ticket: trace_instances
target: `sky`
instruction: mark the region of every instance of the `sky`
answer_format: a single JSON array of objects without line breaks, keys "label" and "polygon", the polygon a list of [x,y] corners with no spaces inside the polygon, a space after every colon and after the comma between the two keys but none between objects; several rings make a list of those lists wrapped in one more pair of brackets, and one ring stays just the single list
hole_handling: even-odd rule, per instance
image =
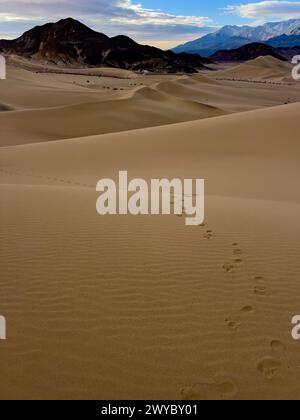
[{"label": "sky", "polygon": [[252,0],[245,1],[240,0],[87,0],[0,0],[0,38],[13,39],[34,26],[56,21],[62,18],[72,17],[81,21],[96,30],[105,33],[110,36],[121,34],[127,35],[139,42],[153,45],[166,49],[200,37],[216,30],[223,25],[258,25],[268,21],[279,21],[294,18],[300,18],[300,1],[292,0],[272,0],[268,1]]}]

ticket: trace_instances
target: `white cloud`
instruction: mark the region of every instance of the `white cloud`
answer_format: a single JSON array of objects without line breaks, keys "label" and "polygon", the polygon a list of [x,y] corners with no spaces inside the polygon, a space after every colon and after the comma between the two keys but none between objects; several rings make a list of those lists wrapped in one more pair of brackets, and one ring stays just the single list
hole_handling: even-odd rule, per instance
[{"label": "white cloud", "polygon": [[285,20],[289,19],[300,18],[300,1],[270,0],[272,1],[263,1],[261,2],[227,6],[226,10],[227,12],[236,14],[242,18],[255,19],[258,21],[269,21],[273,19],[280,20]]},{"label": "white cloud", "polygon": [[159,10],[147,9],[143,8],[142,4],[132,4],[131,0],[120,0],[117,2],[119,7],[125,10],[130,10],[134,12],[134,16],[123,16],[112,18],[112,22],[140,25],[150,24],[157,25],[189,25],[200,28],[212,21],[208,17],[189,16],[178,16],[167,13]]}]

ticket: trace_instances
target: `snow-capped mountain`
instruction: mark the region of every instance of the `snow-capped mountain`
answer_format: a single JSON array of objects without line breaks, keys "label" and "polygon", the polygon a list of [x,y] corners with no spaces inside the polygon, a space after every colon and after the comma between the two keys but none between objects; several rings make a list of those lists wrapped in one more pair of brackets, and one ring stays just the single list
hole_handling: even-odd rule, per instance
[{"label": "snow-capped mountain", "polygon": [[179,46],[174,49],[174,52],[184,52],[197,53],[201,55],[208,56],[222,49],[228,49],[237,48],[252,42],[265,42],[273,38],[283,35],[296,35],[300,34],[300,19],[294,19],[286,21],[267,23],[258,27],[246,26],[226,26],[215,32],[198,39]]}]

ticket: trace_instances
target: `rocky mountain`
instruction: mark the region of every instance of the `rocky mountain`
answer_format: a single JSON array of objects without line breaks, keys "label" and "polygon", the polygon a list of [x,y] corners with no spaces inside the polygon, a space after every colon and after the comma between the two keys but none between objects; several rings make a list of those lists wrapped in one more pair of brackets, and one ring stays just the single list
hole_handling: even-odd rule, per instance
[{"label": "rocky mountain", "polygon": [[[266,42],[267,44],[272,46],[275,47],[289,47],[300,46],[300,30],[295,30],[295,34],[287,35],[285,34],[271,39]],[[299,31],[299,34],[296,33]]]},{"label": "rocky mountain", "polygon": [[285,61],[288,59],[284,55],[279,53],[276,49],[268,45],[260,43],[251,43],[237,49],[227,50],[223,50],[218,52],[214,54],[210,57],[213,61],[220,62],[240,62],[252,60],[262,56],[271,56],[280,60]]},{"label": "rocky mountain", "polygon": [[246,26],[226,26],[215,32],[207,35],[194,41],[184,44],[175,48],[173,51],[178,53],[179,52],[197,53],[204,56],[209,56],[220,50],[239,48],[244,45],[255,42],[264,42],[282,35],[286,35],[288,36],[297,34],[300,29],[300,19],[294,19],[286,21],[271,23],[267,23],[258,27]]},{"label": "rocky mountain", "polygon": [[102,66],[136,70],[143,70],[167,72],[181,72],[192,73],[212,62],[208,59],[195,55],[183,53],[177,54],[171,51],[163,51],[157,48],[141,45],[126,36],[118,36],[110,38],[104,34],[96,32],[83,24],[71,18],[67,18],[55,23],[50,23],[31,29],[15,40],[0,40],[0,52],[7,54],[14,54],[41,62],[50,64],[70,66]]},{"label": "rocky mountain", "polygon": [[300,46],[296,46],[294,47],[282,47],[276,48],[276,52],[280,55],[285,58],[289,61],[291,61],[295,56],[300,55]]}]

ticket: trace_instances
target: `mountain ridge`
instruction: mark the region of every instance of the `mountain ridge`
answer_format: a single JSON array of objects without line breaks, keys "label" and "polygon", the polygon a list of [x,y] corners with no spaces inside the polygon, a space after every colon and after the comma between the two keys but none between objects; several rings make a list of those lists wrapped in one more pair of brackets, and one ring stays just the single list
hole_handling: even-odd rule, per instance
[{"label": "mountain ridge", "polygon": [[220,62],[240,62],[253,60],[259,57],[270,56],[279,60],[283,61],[287,61],[287,59],[284,55],[279,53],[276,49],[271,46],[261,43],[251,43],[236,49],[226,50],[222,50],[217,52],[210,57],[213,61]]},{"label": "mountain ridge", "polygon": [[270,22],[260,26],[254,27],[247,25],[243,26],[227,25],[215,32],[195,40],[179,46],[173,49],[173,51],[178,53],[184,51],[186,52],[197,53],[204,56],[210,56],[219,50],[232,49],[241,47],[244,45],[255,42],[265,42],[282,35],[293,36],[299,32],[300,34],[300,19],[290,19],[290,20],[279,22]]},{"label": "mountain ridge", "polygon": [[197,55],[183,53],[177,54],[171,51],[164,51],[154,47],[139,44],[127,36],[121,35],[110,38],[106,35],[95,31],[77,20],[70,18],[66,18],[56,22],[34,27],[15,40],[0,40],[0,52],[7,54],[13,54],[48,64],[71,66],[88,66],[113,67],[137,71],[149,71],[175,73],[175,72],[194,73],[212,62],[210,60]]}]

